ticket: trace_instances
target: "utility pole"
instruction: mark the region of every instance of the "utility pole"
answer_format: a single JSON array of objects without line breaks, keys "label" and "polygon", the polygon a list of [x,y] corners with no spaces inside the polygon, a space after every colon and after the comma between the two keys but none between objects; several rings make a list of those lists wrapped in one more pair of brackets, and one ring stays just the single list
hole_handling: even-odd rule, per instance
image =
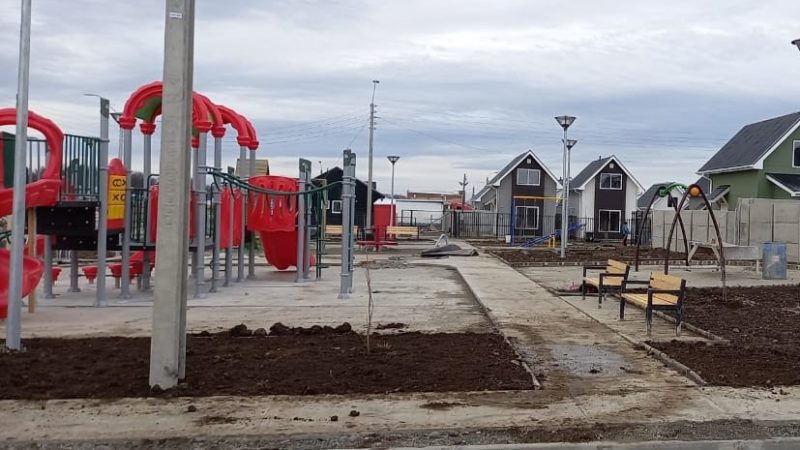
[{"label": "utility pole", "polygon": [[467,181],[467,177],[464,173],[463,178],[463,180],[458,184],[461,186],[462,190],[462,210],[463,210],[466,203],[466,187],[469,183]]},{"label": "utility pole", "polygon": [[187,230],[189,225],[190,173],[191,100],[193,93],[193,68],[195,0],[166,0],[163,84],[163,110],[161,148],[177,150],[162,153],[160,160],[160,191],[158,215],[159,232],[156,241],[159,263],[156,269],[156,279],[166,281],[156,283],[154,294],[149,384],[164,389],[173,388],[185,375],[186,337],[187,258],[189,246]]},{"label": "utility pole", "polygon": [[380,80],[372,80],[373,88],[372,99],[370,105],[370,128],[369,139],[368,162],[367,202],[366,220],[365,227],[367,233],[372,233],[373,183],[373,145],[375,110],[374,97],[375,99],[375,92]]},{"label": "utility pole", "polygon": [[21,19],[16,114],[16,132],[13,185],[10,269],[9,274],[7,299],[8,297],[6,328],[6,347],[11,350],[21,350],[21,319],[24,237],[26,214],[25,203],[28,108],[30,53],[31,11],[31,0],[21,0]]}]

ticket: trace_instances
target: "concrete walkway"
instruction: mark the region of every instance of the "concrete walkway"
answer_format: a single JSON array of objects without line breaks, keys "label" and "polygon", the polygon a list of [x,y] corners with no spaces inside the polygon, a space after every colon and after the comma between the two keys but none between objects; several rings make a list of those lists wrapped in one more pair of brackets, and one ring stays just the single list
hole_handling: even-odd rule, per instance
[{"label": "concrete walkway", "polygon": [[[363,433],[387,435],[407,431],[430,434],[436,430],[491,429],[514,427],[549,429],[607,424],[656,424],[734,420],[800,422],[800,388],[791,388],[774,391],[758,389],[701,388],[633,347],[624,337],[495,258],[483,256],[416,262],[430,266],[454,267],[495,324],[522,352],[542,384],[542,389],[533,391],[331,396],[304,396],[224,397],[189,399],[57,400],[42,402],[0,401],[0,438],[17,440],[156,439],[186,436],[293,436],[306,435],[353,436]],[[447,321],[447,317],[427,313],[427,301],[419,303],[421,321]],[[260,295],[274,295],[287,289],[269,289],[265,286]],[[422,265],[418,278],[422,280],[428,272]],[[350,410],[358,410],[358,417],[348,417]],[[467,322],[483,327],[480,320]],[[363,277],[363,269],[358,269],[357,276]]]}]

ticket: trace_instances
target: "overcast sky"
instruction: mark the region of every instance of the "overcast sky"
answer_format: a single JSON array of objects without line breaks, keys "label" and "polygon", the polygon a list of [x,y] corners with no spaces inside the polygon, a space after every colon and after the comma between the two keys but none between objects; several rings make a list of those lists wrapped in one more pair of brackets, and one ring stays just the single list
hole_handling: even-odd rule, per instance
[{"label": "overcast sky", "polygon": [[[401,155],[396,172],[396,190],[456,191],[463,172],[476,189],[517,154],[531,148],[554,173],[561,174],[561,131],[552,116],[566,114],[579,117],[569,132],[579,141],[573,152],[573,174],[597,156],[616,154],[644,185],[663,180],[693,181],[701,165],[745,123],[800,110],[800,53],[788,43],[800,35],[800,3],[796,0],[641,1],[427,0],[274,0],[197,0],[195,89],[251,118],[262,142],[259,155],[270,159],[273,174],[296,175],[298,157],[305,157],[326,168],[339,164],[342,148],[352,147],[359,157],[358,175],[366,179],[369,105],[373,79],[381,80],[376,95],[379,117],[375,134],[375,176],[380,190],[389,193],[389,154]],[[164,10],[163,1],[33,0],[30,108],[55,120],[66,133],[97,135],[97,100],[81,95],[93,92],[108,97],[118,111],[136,87],[162,77]],[[3,0],[0,28],[0,105],[14,105],[19,32],[19,0]],[[237,152],[232,131],[225,139],[226,162],[230,165]]]}]

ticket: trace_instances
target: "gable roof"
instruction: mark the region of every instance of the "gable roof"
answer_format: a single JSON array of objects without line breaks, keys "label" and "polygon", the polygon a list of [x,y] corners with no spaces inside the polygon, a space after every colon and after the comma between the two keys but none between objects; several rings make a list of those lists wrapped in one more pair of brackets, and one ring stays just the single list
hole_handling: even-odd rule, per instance
[{"label": "gable roof", "polygon": [[[329,182],[341,181],[343,177],[343,171],[340,167],[336,166],[330,169],[329,169],[323,173],[313,177],[313,180],[321,180],[323,179]],[[379,192],[374,186],[373,189],[373,202],[386,197],[383,193]],[[367,183],[357,178],[356,179],[357,186],[361,185],[365,190],[367,186]],[[375,183],[373,181],[373,186]]]},{"label": "gable roof", "polygon": [[650,186],[637,200],[637,207],[641,209],[647,208],[652,198],[656,191],[663,187],[667,186],[674,183],[669,181],[667,182],[657,183]]},{"label": "gable roof", "polygon": [[700,168],[697,172],[703,174],[737,171],[755,169],[763,159],[771,153],[793,132],[800,126],[800,111],[785,115],[746,125]]},{"label": "gable roof", "polygon": [[560,184],[558,179],[553,174],[546,166],[531,150],[527,150],[514,158],[499,172],[490,180],[487,186],[499,186],[500,182],[514,170],[526,157],[531,156],[552,180],[558,185]]},{"label": "gable roof", "polygon": [[644,191],[644,188],[632,174],[620,161],[614,154],[605,158],[600,158],[591,162],[576,176],[572,178],[570,190],[583,190],[588,182],[596,177],[601,170],[611,161],[615,162],[636,185],[640,191]]}]

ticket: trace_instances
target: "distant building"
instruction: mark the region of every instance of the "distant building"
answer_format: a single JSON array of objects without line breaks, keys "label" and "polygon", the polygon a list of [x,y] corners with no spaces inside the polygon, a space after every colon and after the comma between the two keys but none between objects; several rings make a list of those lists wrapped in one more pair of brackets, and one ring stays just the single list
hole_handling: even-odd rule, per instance
[{"label": "distant building", "polygon": [[[256,175],[270,175],[269,167],[269,163],[268,159],[255,159]],[[237,158],[235,169],[235,175],[240,177],[240,160]],[[250,164],[249,158],[246,162],[246,166],[249,172]]]},{"label": "distant building", "polygon": [[[341,183],[328,190],[328,201],[326,215],[326,223],[332,225],[342,225],[342,210]],[[367,184],[360,179],[356,179],[355,221],[355,225],[362,229],[365,229],[367,206]],[[316,181],[323,180],[328,184],[342,181],[343,171],[340,167],[335,167],[314,178]],[[385,195],[373,189],[373,203],[384,198]]]},{"label": "distant building", "polygon": [[584,232],[593,232],[596,237],[617,239],[622,237],[622,225],[637,209],[637,199],[644,189],[632,174],[615,155],[604,158],[600,158],[591,162],[576,176],[572,180],[570,185],[569,210],[568,215],[587,222]]},{"label": "distant building", "polygon": [[800,111],[746,125],[696,172],[709,180],[706,195],[712,194],[721,206],[730,205],[735,208],[739,198],[756,198],[787,199],[800,198]]}]

